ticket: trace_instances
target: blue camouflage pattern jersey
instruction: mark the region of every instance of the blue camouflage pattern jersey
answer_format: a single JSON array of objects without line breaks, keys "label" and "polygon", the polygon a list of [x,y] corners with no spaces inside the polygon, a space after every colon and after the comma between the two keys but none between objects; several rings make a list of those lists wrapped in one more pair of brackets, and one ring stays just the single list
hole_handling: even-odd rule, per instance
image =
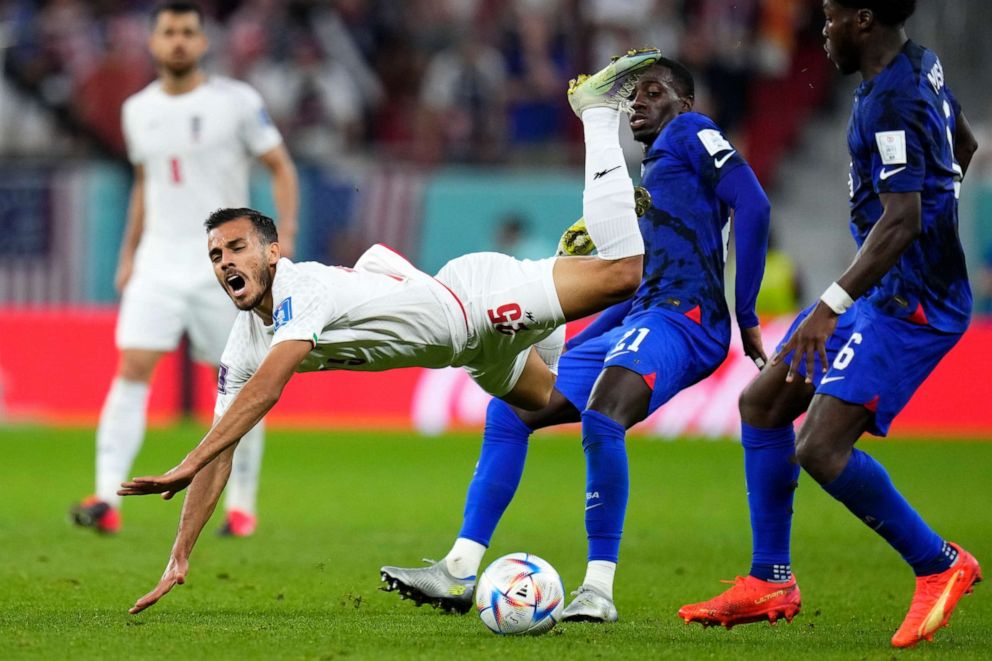
[{"label": "blue camouflage pattern jersey", "polygon": [[857,89],[847,135],[851,158],[850,179],[851,232],[859,249],[883,212],[880,194],[920,192],[922,208],[921,233],[879,283],[864,297],[884,314],[948,332],[962,333],[968,325],[972,302],[963,253],[958,234],[958,193],[962,171],[954,159],[953,142],[960,107],[945,84],[943,69],[935,53],[909,40],[899,55],[873,79],[863,82]]},{"label": "blue camouflage pattern jersey", "polygon": [[695,320],[710,337],[729,345],[730,317],[724,291],[724,266],[729,235],[729,207],[717,197],[716,189],[721,178],[745,162],[712,120],[698,113],[688,112],[677,116],[667,124],[647,151],[642,164],[642,184],[651,194],[652,206],[639,221],[645,244],[644,277],[634,297],[631,313],[660,308],[678,311]]}]

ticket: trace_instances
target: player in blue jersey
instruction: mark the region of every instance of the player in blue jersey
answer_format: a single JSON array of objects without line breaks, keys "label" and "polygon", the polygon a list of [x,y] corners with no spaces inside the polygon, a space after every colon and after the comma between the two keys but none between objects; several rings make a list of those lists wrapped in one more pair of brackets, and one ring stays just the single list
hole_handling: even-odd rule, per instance
[{"label": "player in blue jersey", "polygon": [[[789,461],[794,454],[800,464],[827,492],[878,533],[906,560],[916,574],[916,590],[907,616],[891,640],[894,647],[910,647],[945,625],[959,600],[982,576],[974,556],[935,533],[895,488],[883,466],[854,445],[865,432],[885,436],[894,417],[969,325],[971,298],[957,223],[958,189],[977,144],[957,102],[946,86],[941,63],[934,53],[908,40],[903,24],[915,8],[915,0],[826,0],[824,34],[828,56],[843,74],[861,73],[863,81],[856,91],[849,129],[851,230],[860,251],[851,265],[814,305],[801,313],[767,368],[745,390],[741,398],[746,474],[754,544],[751,574],[711,601],[682,607],[683,619],[727,626],[781,616],[798,603],[798,590],[788,565],[792,494],[799,469]],[[792,423],[808,406],[808,415],[796,443]]]},{"label": "player in blue jersey", "polygon": [[[770,211],[768,200],[750,167],[709,117],[693,112],[694,85],[691,73],[677,61],[662,58],[641,75],[630,101],[629,123],[635,138],[645,146],[642,183],[651,204],[639,221],[645,244],[644,278],[633,299],[609,309],[567,346],[550,404],[540,412],[521,411],[494,399],[488,409],[480,459],[468,491],[462,530],[445,560],[421,569],[381,568],[386,587],[416,601],[463,612],[469,610],[477,570],[497,524],[517,489],[524,465],[529,435],[536,429],[580,420],[587,467],[585,517],[589,546],[586,576],[574,599],[564,611],[565,620],[616,621],[613,585],[628,494],[628,471],[624,433],[680,391],[711,374],[727,356],[732,328],[723,286],[730,212],[733,208],[737,257],[736,314],[746,354],[762,365],[765,359],[754,305],[764,269]],[[584,123],[587,147],[585,207],[597,201],[589,195],[589,182],[610,176],[612,170],[600,166],[591,137],[607,135],[614,151],[619,149],[620,110],[585,106],[576,92],[570,90],[570,102]]]}]

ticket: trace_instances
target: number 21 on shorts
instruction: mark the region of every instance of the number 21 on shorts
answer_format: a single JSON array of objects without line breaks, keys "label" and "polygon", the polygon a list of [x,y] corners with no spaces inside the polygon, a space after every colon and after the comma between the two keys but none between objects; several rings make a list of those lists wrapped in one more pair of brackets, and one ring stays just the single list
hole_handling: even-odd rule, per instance
[{"label": "number 21 on shorts", "polygon": [[[650,328],[635,328],[629,330],[623,335],[619,341],[610,352],[610,354],[618,354],[622,352],[637,352],[641,344],[650,332]],[[630,338],[636,335],[632,340]]]}]

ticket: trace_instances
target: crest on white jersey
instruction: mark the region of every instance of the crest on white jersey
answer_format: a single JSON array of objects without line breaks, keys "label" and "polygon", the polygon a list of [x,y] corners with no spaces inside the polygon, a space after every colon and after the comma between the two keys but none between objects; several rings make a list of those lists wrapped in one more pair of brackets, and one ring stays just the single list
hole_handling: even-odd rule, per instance
[{"label": "crest on white jersey", "polygon": [[274,330],[277,330],[286,324],[293,318],[292,301],[292,297],[286,297],[273,312]]},{"label": "crest on white jersey", "polygon": [[703,129],[696,134],[709,154],[714,157],[718,153],[734,149],[733,147],[719,131],[714,129]]},{"label": "crest on white jersey", "polygon": [[877,132],[875,135],[876,141],[881,157],[883,165],[905,165],[907,162],[907,155],[905,131],[899,130],[897,131],[891,131]]}]

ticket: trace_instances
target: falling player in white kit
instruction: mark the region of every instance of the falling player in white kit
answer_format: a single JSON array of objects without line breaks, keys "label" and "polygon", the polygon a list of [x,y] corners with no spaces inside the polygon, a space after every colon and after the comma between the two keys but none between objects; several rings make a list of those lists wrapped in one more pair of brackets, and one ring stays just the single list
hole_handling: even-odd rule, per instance
[{"label": "falling player in white kit", "polygon": [[[198,64],[207,47],[201,10],[192,2],[168,2],[154,9],[149,47],[159,69],[159,79],[124,102],[123,126],[134,177],[128,220],[115,283],[123,295],[115,336],[120,355],[118,371],[102,410],[97,434],[96,493],[72,509],[74,522],[107,533],[117,532],[121,524],[117,486],[127,476],[144,437],[149,382],[161,355],[176,348],[183,334],[188,335],[194,359],[217,366],[237,311],[217,285],[203,251],[202,218],[217,208],[246,205],[249,195],[249,169],[256,158],[270,171],[285,253],[291,253],[296,230],[297,184],[294,166],[257,93],[243,82],[203,73]],[[264,434],[261,423],[246,435],[236,456],[226,499],[226,518],[222,532],[239,536],[251,534],[255,526],[255,501]]]},{"label": "falling player in white kit", "polygon": [[587,230],[599,253],[594,257],[565,257],[523,262],[497,253],[477,253],[452,260],[432,278],[383,245],[371,247],[351,269],[283,259],[273,221],[252,209],[223,209],[207,219],[209,253],[218,281],[241,311],[221,360],[215,425],[179,465],[161,476],[135,478],[122,484],[119,495],[161,494],[167,499],[189,486],[169,562],[157,586],[133,605],[131,614],[147,609],[185,579],[193,546],[216,503],[230,472],[232,451],[242,436],[278,401],[286,384],[296,371],[378,370],[412,366],[428,367],[463,366],[483,389],[515,406],[533,411],[546,405],[553,390],[558,359],[564,344],[564,322],[597,312],[634,294],[642,277],[644,245],[635,213],[633,188],[619,142],[620,104],[633,88],[640,72],[654,64],[652,58],[639,58],[624,67],[622,59],[608,78],[592,77],[577,87],[586,142],[586,170],[583,209]]}]

